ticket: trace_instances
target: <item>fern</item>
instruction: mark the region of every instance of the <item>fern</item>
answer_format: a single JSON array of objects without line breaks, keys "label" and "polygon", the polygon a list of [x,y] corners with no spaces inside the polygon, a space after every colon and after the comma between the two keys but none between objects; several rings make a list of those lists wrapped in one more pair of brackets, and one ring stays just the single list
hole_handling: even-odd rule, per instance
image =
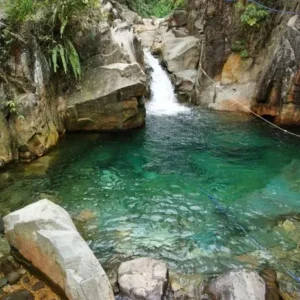
[{"label": "fern", "polygon": [[58,46],[55,46],[52,50],[52,57],[53,69],[56,74],[56,72],[58,67],[57,58],[58,50]]},{"label": "fern", "polygon": [[81,66],[80,59],[78,53],[73,44],[70,40],[67,40],[67,48],[68,58],[70,62],[73,73],[76,79],[79,79],[81,76]]},{"label": "fern", "polygon": [[[99,0],[12,0],[8,0],[6,7],[7,19],[13,31],[18,31],[26,20],[34,20],[34,15],[44,15],[34,30],[39,43],[44,51],[48,55],[47,59],[52,70],[56,74],[61,68],[65,74],[72,73],[77,81],[81,76],[81,65],[80,58],[72,39],[74,36],[74,26],[69,23],[84,14],[89,14],[99,4]],[[0,34],[0,60],[5,59],[10,51],[10,46],[13,42],[10,36],[4,35],[5,31]]]},{"label": "fern", "polygon": [[65,56],[65,51],[63,46],[61,45],[59,45],[59,50],[60,56],[63,66],[65,74],[68,72],[67,62],[67,58]]}]

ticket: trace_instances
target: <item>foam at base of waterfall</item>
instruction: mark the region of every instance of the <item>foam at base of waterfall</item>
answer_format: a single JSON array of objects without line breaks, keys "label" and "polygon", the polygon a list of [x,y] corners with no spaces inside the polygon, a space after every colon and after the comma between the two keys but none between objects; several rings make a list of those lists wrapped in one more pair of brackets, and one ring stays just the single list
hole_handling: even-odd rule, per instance
[{"label": "foam at base of waterfall", "polygon": [[151,84],[151,100],[147,106],[147,113],[150,115],[175,115],[179,113],[189,112],[190,109],[178,103],[178,101],[172,84],[166,72],[162,68],[158,61],[149,51],[145,51],[145,55],[146,61],[153,70],[151,77],[152,77]]}]

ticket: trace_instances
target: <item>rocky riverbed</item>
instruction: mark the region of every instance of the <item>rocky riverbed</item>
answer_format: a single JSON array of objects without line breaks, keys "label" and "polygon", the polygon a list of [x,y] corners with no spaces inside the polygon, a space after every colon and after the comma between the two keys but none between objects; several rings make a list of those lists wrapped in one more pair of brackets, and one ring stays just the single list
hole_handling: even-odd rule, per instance
[{"label": "rocky riverbed", "polygon": [[[200,274],[179,274],[170,270],[165,262],[151,258],[142,257],[116,264],[113,269],[108,270],[107,277],[98,261],[80,236],[66,211],[48,200],[41,200],[18,211],[12,213],[4,218],[4,224],[6,237],[1,238],[0,282],[1,288],[1,299],[9,300],[50,299],[82,299],[151,300],[189,300],[222,299],[257,300],[272,299],[299,299],[300,294],[295,282],[287,278],[287,274],[282,274],[266,267],[258,273],[253,269],[247,269],[233,270],[218,277],[211,278]],[[283,222],[279,221],[278,226],[282,227],[289,232],[294,232],[299,225],[294,217],[290,217]],[[76,217],[77,221],[84,222],[94,217],[92,212],[86,211],[81,213]],[[40,272],[39,275],[33,275],[33,270]],[[12,253],[15,258],[10,255],[10,245],[13,249]]]}]

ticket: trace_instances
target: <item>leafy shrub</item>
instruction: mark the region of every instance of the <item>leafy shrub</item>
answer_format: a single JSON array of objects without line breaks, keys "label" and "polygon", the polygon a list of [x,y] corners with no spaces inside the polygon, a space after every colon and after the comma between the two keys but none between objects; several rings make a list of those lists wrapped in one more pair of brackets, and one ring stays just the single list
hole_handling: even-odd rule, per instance
[{"label": "leafy shrub", "polygon": [[246,41],[244,40],[239,40],[235,42],[234,42],[231,47],[231,50],[234,52],[239,52],[243,51],[246,47]]},{"label": "leafy shrub", "polygon": [[240,54],[240,55],[242,59],[246,59],[250,57],[250,55],[247,49],[245,49],[241,51]]},{"label": "leafy shrub", "polygon": [[13,0],[11,1],[7,1],[6,6],[6,12],[8,16],[11,25],[12,24],[16,24],[19,22],[25,21],[33,15],[37,8],[37,3],[36,1],[28,0]]},{"label": "leafy shrub", "polygon": [[241,16],[241,20],[244,24],[252,27],[256,27],[260,26],[260,24],[268,18],[269,14],[269,13],[265,8],[258,6],[254,4],[248,4],[244,7],[241,3],[238,3],[237,6],[238,8],[243,10],[243,12]]}]

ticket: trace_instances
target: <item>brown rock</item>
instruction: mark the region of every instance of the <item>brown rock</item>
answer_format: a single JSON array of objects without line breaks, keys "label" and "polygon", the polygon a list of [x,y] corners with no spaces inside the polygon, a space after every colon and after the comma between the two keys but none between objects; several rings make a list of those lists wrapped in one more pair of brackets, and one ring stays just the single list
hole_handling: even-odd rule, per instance
[{"label": "brown rock", "polygon": [[16,271],[17,272],[13,272],[8,275],[7,274],[7,279],[9,283],[10,285],[11,283],[11,285],[16,283],[20,280],[22,275],[21,276],[20,272]]},{"label": "brown rock", "polygon": [[22,281],[24,282],[22,283],[29,283],[30,282],[30,278],[27,276],[25,276]]},{"label": "brown rock", "polygon": [[23,289],[21,290],[15,291],[7,295],[2,297],[1,300],[34,300],[34,295],[27,290]]},{"label": "brown rock", "polygon": [[273,270],[269,268],[265,268],[260,272],[260,276],[265,280],[267,292],[266,295],[266,300],[279,300],[280,298],[279,294],[279,290],[277,282],[277,278],[276,271]]},{"label": "brown rock", "polygon": [[41,282],[43,281],[39,281],[35,283],[34,283],[32,287],[33,292],[34,291],[37,291],[45,287],[45,283]]}]

